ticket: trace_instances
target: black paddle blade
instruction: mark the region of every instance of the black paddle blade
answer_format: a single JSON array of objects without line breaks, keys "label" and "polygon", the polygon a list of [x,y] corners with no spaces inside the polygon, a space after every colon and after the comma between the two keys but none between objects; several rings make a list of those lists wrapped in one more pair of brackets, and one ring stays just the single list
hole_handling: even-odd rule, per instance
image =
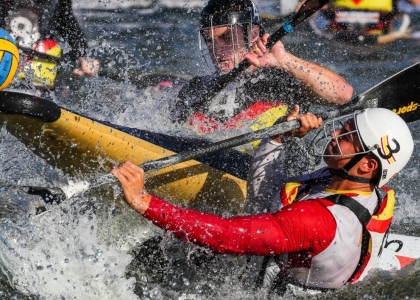
[{"label": "black paddle blade", "polygon": [[41,120],[43,122],[53,122],[59,119],[61,115],[61,108],[55,103],[36,96],[34,95],[12,91],[5,90],[0,92],[0,113],[8,114],[10,115],[14,114],[25,115],[37,119]]},{"label": "black paddle blade", "polygon": [[331,118],[346,114],[359,110],[367,108],[375,108],[377,107],[389,109],[400,115],[405,122],[412,122],[420,119],[420,101],[419,97],[420,93],[420,63],[417,63],[397,73],[376,85],[370,89],[356,97],[347,104],[342,106],[338,109],[327,112],[322,115],[323,118]]},{"label": "black paddle blade", "polygon": [[[357,100],[368,104],[368,107],[380,107],[392,110],[403,118],[405,122],[411,122],[420,119],[420,109],[418,109],[420,102],[419,96],[420,94],[420,63],[417,63],[399,72],[358,96]],[[377,102],[377,106],[372,106],[376,102]]]},{"label": "black paddle blade", "polygon": [[330,2],[330,0],[309,0],[302,4],[302,5],[298,11],[292,19],[293,20],[289,23],[298,24],[305,20],[317,11]]}]

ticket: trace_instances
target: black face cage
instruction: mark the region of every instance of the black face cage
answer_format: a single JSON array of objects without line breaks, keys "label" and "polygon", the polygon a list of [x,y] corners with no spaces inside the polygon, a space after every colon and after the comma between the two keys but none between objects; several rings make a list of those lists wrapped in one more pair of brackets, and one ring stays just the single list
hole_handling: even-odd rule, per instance
[{"label": "black face cage", "polygon": [[[207,16],[201,19],[201,24],[198,35],[199,47],[202,60],[208,69],[213,70],[215,66],[219,71],[220,69],[219,59],[215,53],[223,53],[234,58],[234,54],[243,50],[245,55],[250,50],[254,27],[253,25],[259,25],[261,37],[264,31],[260,23],[259,15],[255,7],[248,7],[246,10],[238,12],[234,11],[219,13],[215,13]],[[213,29],[218,27],[230,27],[230,38],[232,42],[231,45],[220,48],[216,48],[214,41],[214,37],[207,37],[205,33],[209,32],[213,34]],[[240,34],[243,35],[244,42],[242,45],[239,40]],[[235,60],[233,64],[237,65],[240,61]],[[206,47],[202,45],[206,43]]]},{"label": "black face cage", "polygon": [[[250,51],[251,45],[249,42],[251,40],[252,34],[247,34],[252,30],[248,30],[253,27],[248,28],[247,24],[242,25],[226,25],[230,27],[230,35],[231,45],[219,46],[217,48],[214,42],[214,37],[211,37],[208,42],[204,39],[203,35],[204,30],[200,30],[198,38],[199,40],[199,46],[201,59],[209,70],[214,70],[214,66],[219,70],[221,69],[220,65],[220,61],[218,55],[221,56],[235,57],[235,54],[239,53],[242,51],[244,55]],[[234,64],[236,65],[240,63],[240,59],[234,58]],[[240,42],[240,37],[243,33],[244,39],[243,43]],[[209,30],[210,33],[213,33],[213,30]],[[224,25],[219,27],[225,27]]]}]

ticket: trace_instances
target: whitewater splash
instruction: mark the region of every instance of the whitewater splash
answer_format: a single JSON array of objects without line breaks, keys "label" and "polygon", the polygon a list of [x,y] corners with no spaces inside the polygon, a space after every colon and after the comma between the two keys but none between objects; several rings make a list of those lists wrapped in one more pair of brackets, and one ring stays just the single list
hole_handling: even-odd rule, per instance
[{"label": "whitewater splash", "polygon": [[[24,294],[37,296],[46,299],[139,299],[133,290],[135,279],[126,277],[126,268],[133,258],[127,250],[150,236],[154,229],[141,221],[131,210],[121,210],[113,215],[108,218],[97,213],[97,208],[93,209],[92,199],[84,198],[74,199],[77,204],[68,203],[57,206],[51,206],[47,212],[41,215],[28,217],[24,215],[21,209],[16,208],[15,215],[19,215],[19,223],[4,217],[0,219],[2,230],[0,237],[0,267],[7,276],[10,285]],[[111,231],[116,235],[115,224],[119,225],[118,234],[120,245],[112,236]],[[5,200],[4,193],[1,202],[10,202],[10,195]],[[35,196],[30,197],[26,194],[25,199],[30,202]],[[143,230],[132,230],[140,226]],[[97,199],[98,203],[104,199]],[[132,216],[130,224],[130,213]]]},{"label": "whitewater splash", "polygon": [[197,7],[202,7],[206,4],[207,0],[184,0],[180,1],[166,0],[73,0],[73,8],[92,9],[106,9],[129,8],[133,7],[140,8],[148,8],[152,6],[152,5],[162,7],[174,8]]},{"label": "whitewater splash", "polygon": [[138,295],[134,294],[135,278],[126,276],[126,270],[133,258],[129,251],[137,245],[157,234],[157,228],[145,221],[123,203],[120,189],[116,187],[101,192],[97,190],[59,205],[47,205],[48,212],[35,217],[35,206],[46,204],[40,197],[29,195],[24,190],[12,186],[59,186],[66,183],[70,179],[59,171],[52,168],[40,158],[36,156],[6,131],[2,128],[0,138],[0,222],[0,299],[11,299],[17,295],[40,297],[44,299],[115,299],[122,297],[126,299],[138,299]]},{"label": "whitewater splash", "polygon": [[[164,7],[169,8],[182,8],[187,9],[200,8],[204,7],[208,0],[135,0],[73,0],[73,7],[76,9],[99,9],[109,10],[123,8],[142,8],[144,9]],[[292,13],[299,0],[286,0],[288,1],[268,0],[265,1],[259,0],[252,1],[257,5],[262,13],[279,14],[283,16]]]}]

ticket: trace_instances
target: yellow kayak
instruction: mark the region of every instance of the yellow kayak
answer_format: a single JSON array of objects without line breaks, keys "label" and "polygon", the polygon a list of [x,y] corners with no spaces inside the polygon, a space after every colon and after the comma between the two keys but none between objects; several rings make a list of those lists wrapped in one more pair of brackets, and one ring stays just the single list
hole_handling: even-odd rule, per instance
[{"label": "yellow kayak", "polygon": [[[138,164],[165,157],[203,145],[203,141],[187,139],[109,124],[92,119],[64,109],[53,102],[27,94],[13,91],[1,91],[0,96],[0,119],[5,125],[8,131],[19,139],[29,149],[48,163],[79,180],[97,176],[108,172],[113,166],[128,159]],[[230,150],[204,157],[199,161],[191,160],[153,172],[148,173],[146,184],[151,193],[179,204],[185,203],[193,207],[210,207],[235,213],[241,211],[246,197],[246,175],[250,159],[250,155],[234,150]]]}]

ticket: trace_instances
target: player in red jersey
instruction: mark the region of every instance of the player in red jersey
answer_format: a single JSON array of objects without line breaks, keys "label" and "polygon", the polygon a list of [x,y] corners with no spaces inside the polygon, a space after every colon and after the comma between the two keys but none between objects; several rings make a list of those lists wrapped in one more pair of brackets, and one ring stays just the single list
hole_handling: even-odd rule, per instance
[{"label": "player in red jersey", "polygon": [[[321,155],[328,166],[312,173],[290,179],[280,180],[279,185],[284,183],[278,204],[280,208],[275,212],[224,218],[194,210],[177,207],[148,193],[144,188],[144,171],[129,161],[111,171],[121,182],[127,203],[159,227],[172,232],[178,237],[186,241],[207,247],[217,253],[261,255],[274,257],[280,271],[281,284],[276,285],[283,289],[286,282],[312,289],[336,289],[348,282],[353,282],[364,277],[369,269],[374,267],[381,250],[381,246],[391,222],[394,201],[392,192],[382,199],[376,189],[382,187],[404,167],[412,154],[414,143],[409,129],[405,122],[394,112],[382,108],[368,109],[323,123],[321,119],[310,113],[299,115],[297,105],[284,120],[299,119],[301,128],[286,135],[263,141],[256,154],[262,156],[259,150],[266,149],[268,143],[278,154],[274,159],[265,160],[257,156],[256,161],[281,164],[285,157],[279,154],[291,138],[304,136],[310,131],[323,125],[325,136],[315,140],[316,154]],[[327,128],[332,130],[329,137],[326,132]]]}]

